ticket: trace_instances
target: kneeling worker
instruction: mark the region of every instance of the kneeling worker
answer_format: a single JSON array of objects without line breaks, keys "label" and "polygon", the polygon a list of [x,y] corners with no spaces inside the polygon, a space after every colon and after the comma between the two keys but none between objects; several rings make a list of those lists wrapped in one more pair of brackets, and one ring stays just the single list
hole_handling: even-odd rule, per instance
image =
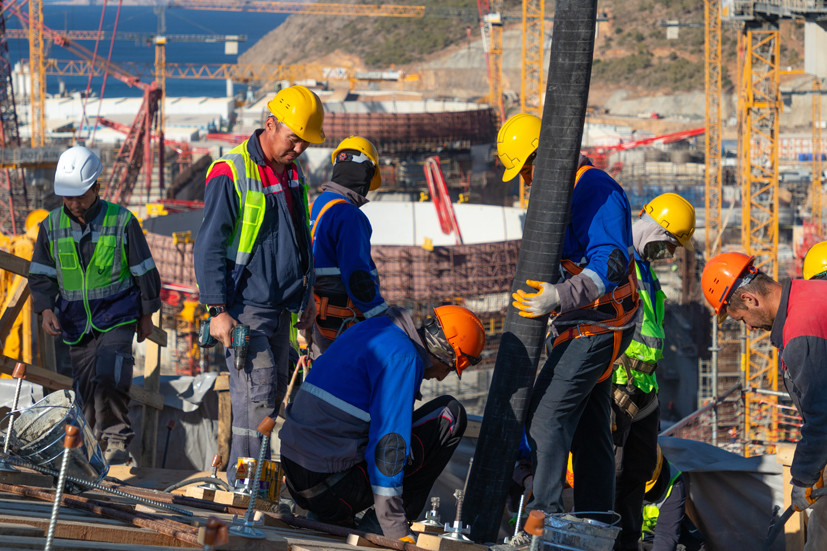
[{"label": "kneeling worker", "polygon": [[459,375],[465,368],[478,363],[485,343],[485,333],[481,322],[471,311],[459,306],[448,305],[434,308],[434,317],[428,317],[418,330],[407,311],[390,307],[385,314],[362,321],[344,332],[316,362],[286,413],[286,421],[279,434],[282,458],[288,489],[299,506],[312,512],[323,522],[354,526],[354,515],[373,505],[384,536],[400,539],[412,537],[408,522],[417,518],[424,507],[432,485],[450,459],[465,430],[466,418],[464,407],[451,396],[441,396],[413,411],[423,378],[443,380],[452,370]]}]

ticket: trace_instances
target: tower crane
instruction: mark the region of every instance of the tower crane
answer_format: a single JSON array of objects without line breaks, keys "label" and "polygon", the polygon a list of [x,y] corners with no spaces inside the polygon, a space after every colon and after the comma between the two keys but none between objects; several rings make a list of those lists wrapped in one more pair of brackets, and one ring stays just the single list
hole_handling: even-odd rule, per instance
[{"label": "tower crane", "polygon": [[543,93],[544,27],[545,0],[523,0],[522,7],[522,59],[521,92],[520,96],[521,104],[521,111],[541,117]]}]

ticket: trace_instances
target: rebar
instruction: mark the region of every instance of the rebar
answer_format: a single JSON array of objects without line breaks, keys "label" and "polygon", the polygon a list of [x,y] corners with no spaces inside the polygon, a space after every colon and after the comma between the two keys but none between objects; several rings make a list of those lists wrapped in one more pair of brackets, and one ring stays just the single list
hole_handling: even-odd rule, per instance
[{"label": "rebar", "polygon": [[[192,512],[169,504],[160,502],[155,500],[121,491],[111,487],[105,486],[99,483],[82,479],[69,475],[65,475],[65,480],[81,486],[93,488],[135,501],[156,508],[166,509],[185,516],[193,516]],[[58,477],[59,473],[50,468],[37,465],[14,457],[8,458],[11,462],[37,471],[46,474]]]},{"label": "rebar", "polygon": [[63,452],[56,490],[47,535],[44,551],[50,551],[52,547],[52,543],[54,536],[60,505],[62,498],[63,490],[66,480],[66,474],[69,458],[72,451],[72,447],[66,447]]},{"label": "rebar", "polygon": [[8,452],[11,434],[15,418],[13,413],[17,410],[23,379],[19,377],[17,380],[12,409],[9,415],[9,421],[7,427],[7,431],[3,449],[4,456],[8,456]]}]

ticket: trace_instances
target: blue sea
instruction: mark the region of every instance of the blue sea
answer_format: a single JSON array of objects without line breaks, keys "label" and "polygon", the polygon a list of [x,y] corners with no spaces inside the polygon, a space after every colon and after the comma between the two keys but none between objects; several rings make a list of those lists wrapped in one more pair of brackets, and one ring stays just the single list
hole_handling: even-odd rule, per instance
[{"label": "blue sea", "polygon": [[[175,8],[166,8],[166,34],[209,35],[247,35],[247,40],[238,44],[239,55],[251,47],[262,37],[282,23],[289,14],[190,10]],[[104,13],[102,6],[80,6],[44,3],[44,25],[54,30],[97,30],[103,13],[103,31],[115,31],[117,2],[109,2]],[[225,55],[224,42],[209,43],[199,42],[168,42],[166,48],[167,63],[234,64],[238,62],[238,55]],[[110,58],[116,63],[129,62],[141,63],[144,71],[140,76],[145,83],[154,80],[155,45],[130,41],[115,40]],[[167,96],[197,97],[202,96],[222,97],[227,94],[225,80],[191,79],[167,79]],[[152,6],[126,6],[121,8],[117,23],[117,30],[123,32],[157,33],[158,20]],[[83,91],[87,89],[88,78],[51,75],[47,74],[47,94],[58,94],[61,80],[67,91]],[[110,75],[106,80],[104,97],[141,96],[141,91],[125,84]],[[28,40],[8,40],[12,66],[18,60],[28,58]],[[62,60],[77,59],[76,55],[48,41],[44,58]],[[100,41],[97,56],[109,57],[110,39]],[[92,78],[91,90],[94,95],[101,96],[102,77]],[[7,28],[22,28],[16,16],[6,12]],[[80,41],[80,45],[90,50],[95,48],[95,41]],[[236,84],[235,93],[246,91],[245,85]]]}]

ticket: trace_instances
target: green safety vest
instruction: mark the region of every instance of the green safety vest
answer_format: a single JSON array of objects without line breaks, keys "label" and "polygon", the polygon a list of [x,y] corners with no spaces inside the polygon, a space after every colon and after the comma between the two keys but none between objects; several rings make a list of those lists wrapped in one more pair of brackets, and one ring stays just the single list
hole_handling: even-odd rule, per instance
[{"label": "green safety vest", "polygon": [[[640,263],[635,259],[635,268],[637,277],[640,306],[643,312],[642,318],[635,327],[635,331],[632,341],[624,353],[628,356],[649,363],[656,363],[663,357],[664,335],[664,328],[665,294],[662,290],[658,278],[649,264],[649,278],[643,279],[641,272]],[[635,386],[647,393],[658,390],[656,374],[645,374],[632,370]],[[620,385],[625,385],[628,379],[625,368],[618,366],[613,373],[613,383]]]},{"label": "green safety vest", "polygon": [[48,218],[48,232],[60,293],[58,304],[64,340],[69,345],[77,344],[90,328],[103,332],[136,321],[139,310],[139,293],[135,287],[128,264],[123,236],[127,224],[133,217],[132,213],[121,206],[101,200],[101,208],[104,213],[102,225],[96,227],[99,233],[93,255],[85,270],[81,265],[75,236],[83,233],[80,224],[70,219],[62,207],[52,211]]}]

